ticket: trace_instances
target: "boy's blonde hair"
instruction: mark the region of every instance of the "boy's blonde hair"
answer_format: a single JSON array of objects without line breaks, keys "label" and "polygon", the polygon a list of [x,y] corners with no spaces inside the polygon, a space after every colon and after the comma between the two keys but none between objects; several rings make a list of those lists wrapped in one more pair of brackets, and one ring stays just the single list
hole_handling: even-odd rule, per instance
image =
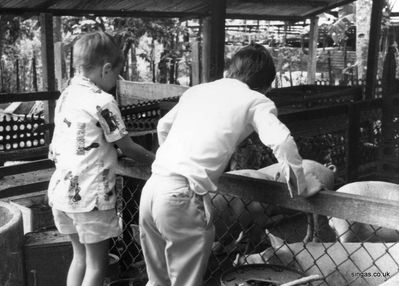
[{"label": "boy's blonde hair", "polygon": [[74,66],[78,71],[80,67],[85,71],[89,71],[98,66],[102,66],[106,63],[110,63],[112,66],[112,68],[116,67],[124,62],[124,56],[120,48],[113,37],[107,33],[98,31],[82,35],[74,44],[73,55]]}]

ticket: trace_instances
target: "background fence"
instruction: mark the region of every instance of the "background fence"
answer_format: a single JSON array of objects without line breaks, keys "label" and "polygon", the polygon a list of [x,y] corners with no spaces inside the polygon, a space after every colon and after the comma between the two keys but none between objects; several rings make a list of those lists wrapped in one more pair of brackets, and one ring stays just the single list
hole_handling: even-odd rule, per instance
[{"label": "background fence", "polygon": [[[215,223],[218,227],[217,239],[222,243],[215,250],[210,259],[206,280],[206,285],[219,285],[222,273],[237,263],[237,253],[241,258],[241,263],[260,261],[253,256],[246,258],[248,254],[261,252],[270,246],[270,241],[266,238],[264,228],[287,242],[276,249],[276,255],[271,257],[271,262],[293,266],[292,261],[305,273],[320,272],[324,278],[324,283],[328,285],[370,285],[388,278],[397,272],[398,266],[395,244],[381,243],[373,250],[367,243],[348,246],[338,241],[329,225],[325,216],[335,216],[356,221],[394,228],[397,224],[399,207],[396,203],[347,195],[343,196],[328,192],[319,195],[309,202],[301,200],[292,200],[287,197],[287,191],[281,184],[228,176],[224,176],[221,181],[219,192],[213,199],[226,202],[225,210],[217,214]],[[285,101],[277,101],[277,105],[286,108],[280,115],[280,119],[287,125],[292,132],[304,158],[337,165],[336,183],[337,187],[354,180],[378,179],[380,175],[380,158],[381,147],[387,144],[383,141],[382,114],[383,100],[379,98],[366,101],[357,101],[359,94],[357,89],[339,89],[329,93],[326,87],[313,87],[307,96],[302,96],[299,104],[296,99],[282,96]],[[123,223],[124,233],[114,240],[111,251],[121,257],[120,264],[124,276],[145,277],[144,263],[136,232],[131,226],[138,223],[138,204],[144,180],[124,177],[118,183],[118,189],[123,190],[119,197],[118,208]],[[252,135],[239,146],[230,163],[230,169],[239,169],[248,168],[257,169],[274,163],[275,159],[270,150],[262,145],[256,135]],[[303,238],[309,233],[309,216],[305,213],[317,213],[323,215],[319,219],[321,227],[317,237],[323,244],[302,243]],[[157,149],[156,136],[152,130],[144,128],[138,132],[134,129],[131,134],[135,141],[152,150]],[[124,116],[130,116],[132,123],[135,110],[147,115],[148,109],[155,108],[156,117],[163,113],[162,104],[154,102],[148,105],[132,106],[122,109]],[[45,181],[26,186],[10,188],[0,194],[1,197],[30,192],[38,188],[45,188]],[[48,161],[4,169],[0,176],[39,169],[39,165],[48,168]],[[359,276],[369,273],[381,273],[380,280],[376,277],[372,280]],[[236,244],[230,244],[237,239],[241,229],[246,230],[246,237]],[[286,250],[285,246],[290,246],[291,259],[283,259]],[[59,95],[59,94],[37,95],[41,98],[53,98]],[[392,124],[396,124],[398,118],[393,115]],[[257,213],[253,209],[254,205],[258,204]],[[340,257],[333,256],[337,253],[342,253]],[[293,94],[294,88],[286,92]],[[317,93],[326,94],[320,98]],[[397,142],[396,136],[390,141]],[[269,257],[257,256],[265,260]],[[390,276],[382,275],[390,271]],[[335,279],[342,284],[334,284]],[[236,209],[237,204],[242,207]]]}]

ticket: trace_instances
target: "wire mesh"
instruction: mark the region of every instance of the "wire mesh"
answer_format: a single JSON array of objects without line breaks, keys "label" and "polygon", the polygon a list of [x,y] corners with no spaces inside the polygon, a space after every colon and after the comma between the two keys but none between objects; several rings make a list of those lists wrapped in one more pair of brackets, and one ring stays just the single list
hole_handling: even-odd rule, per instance
[{"label": "wire mesh", "polygon": [[[241,264],[262,263],[278,264],[297,269],[306,274],[319,273],[324,279],[311,285],[377,285],[398,272],[399,256],[395,244],[384,241],[380,234],[384,230],[376,226],[370,227],[371,231],[367,237],[358,233],[359,223],[349,222],[347,231],[337,234],[331,226],[331,221],[325,216],[316,216],[317,231],[308,227],[314,218],[311,215],[265,203],[256,202],[244,197],[235,197],[215,193],[211,199],[216,211],[215,216],[216,236],[205,279],[205,285],[221,285],[221,274],[230,268]],[[303,157],[328,164],[334,164],[342,171],[337,174],[337,185],[346,184],[346,178],[349,118],[347,113],[332,113],[319,117],[303,118],[299,117],[287,123],[294,136]],[[120,186],[121,192],[118,208],[123,224],[123,234],[114,241],[112,251],[121,257],[122,268],[127,273],[145,274],[144,264],[137,234],[131,225],[138,223],[138,205],[143,181],[124,177]],[[359,175],[367,177],[370,173],[374,173],[381,143],[381,107],[377,104],[360,111],[359,141],[354,143],[360,147]],[[230,163],[230,169],[261,168],[276,162],[271,150],[262,145],[257,135],[253,134],[239,146]],[[271,241],[265,229],[283,242],[275,249],[271,248]],[[344,242],[349,232],[355,234],[353,239],[357,241],[350,244]],[[309,234],[313,230],[314,242],[302,242]],[[373,248],[369,241],[377,241]]]}]

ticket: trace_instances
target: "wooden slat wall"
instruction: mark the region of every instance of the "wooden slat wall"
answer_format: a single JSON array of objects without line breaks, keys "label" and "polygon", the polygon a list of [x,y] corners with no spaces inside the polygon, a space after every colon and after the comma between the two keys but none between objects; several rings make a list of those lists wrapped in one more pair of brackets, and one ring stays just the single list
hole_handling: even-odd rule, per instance
[{"label": "wooden slat wall", "polygon": [[119,80],[117,87],[117,97],[119,105],[123,106],[126,105],[136,104],[140,101],[147,100],[157,100],[166,98],[171,97],[180,96],[189,88],[184,86],[169,84],[151,83],[133,82],[129,81]]}]

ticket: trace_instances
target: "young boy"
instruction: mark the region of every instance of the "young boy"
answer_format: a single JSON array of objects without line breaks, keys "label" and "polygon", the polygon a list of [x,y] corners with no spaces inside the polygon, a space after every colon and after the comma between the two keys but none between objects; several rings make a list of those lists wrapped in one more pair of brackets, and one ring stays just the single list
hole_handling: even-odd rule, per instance
[{"label": "young boy", "polygon": [[83,36],[74,44],[74,63],[77,74],[62,94],[55,109],[55,128],[50,150],[50,158],[55,161],[56,169],[51,179],[48,192],[50,205],[52,206],[55,224],[60,233],[69,235],[73,249],[73,257],[67,277],[67,286],[102,286],[105,272],[108,262],[109,238],[118,236],[121,232],[116,211],[115,175],[114,170],[117,163],[117,153],[114,144],[118,146],[124,154],[138,161],[149,164],[153,161],[153,154],[133,142],[129,137],[116,102],[107,92],[114,87],[124,61],[123,54],[112,37],[104,32],[95,32]]},{"label": "young boy", "polygon": [[158,122],[158,132],[159,147],[152,167],[152,175],[143,189],[140,205],[140,225],[141,243],[146,263],[150,286],[192,286],[201,285],[214,238],[214,228],[212,220],[212,209],[208,192],[217,190],[217,183],[237,145],[245,138],[254,131],[258,133],[262,142],[271,148],[279,162],[283,164],[291,195],[309,196],[321,189],[320,183],[314,178],[305,181],[302,165],[302,160],[298,152],[297,147],[288,129],[276,118],[277,112],[274,103],[264,95],[269,88],[275,76],[275,68],[271,56],[263,46],[251,45],[240,50],[232,59],[226,78],[192,87],[183,94],[178,104]]}]

